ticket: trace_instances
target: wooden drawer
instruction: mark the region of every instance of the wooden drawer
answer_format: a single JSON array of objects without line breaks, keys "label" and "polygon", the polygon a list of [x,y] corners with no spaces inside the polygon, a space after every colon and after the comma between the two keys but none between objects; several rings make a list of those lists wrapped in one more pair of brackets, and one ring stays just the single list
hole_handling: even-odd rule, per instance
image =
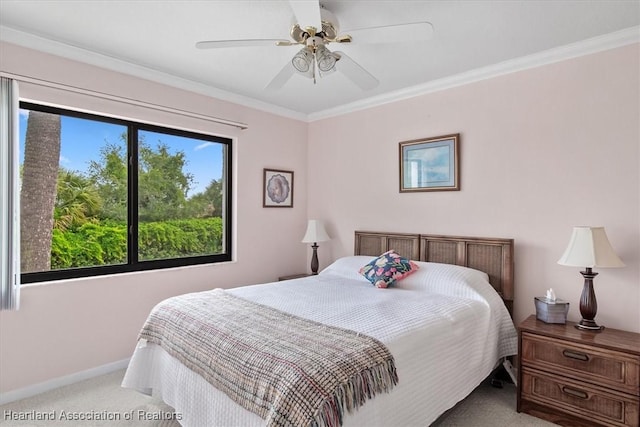
[{"label": "wooden drawer", "polygon": [[639,398],[625,393],[620,393],[604,388],[590,385],[559,376],[552,375],[523,366],[521,381],[521,399],[543,405],[571,415],[577,418],[586,420],[585,424],[600,424],[604,426],[625,426],[638,427],[640,416]]},{"label": "wooden drawer", "polygon": [[523,332],[522,337],[521,363],[526,366],[551,372],[629,393],[636,396],[640,396],[640,356],[580,344]]}]

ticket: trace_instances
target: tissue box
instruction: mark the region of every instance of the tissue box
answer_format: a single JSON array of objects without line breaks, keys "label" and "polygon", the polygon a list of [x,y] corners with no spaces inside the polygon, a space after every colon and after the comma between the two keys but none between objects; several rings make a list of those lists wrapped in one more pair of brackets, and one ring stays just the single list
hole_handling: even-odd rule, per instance
[{"label": "tissue box", "polygon": [[545,297],[535,297],[534,299],[536,310],[536,318],[546,323],[566,324],[567,316],[569,309],[569,302],[558,299],[554,301],[550,300]]}]

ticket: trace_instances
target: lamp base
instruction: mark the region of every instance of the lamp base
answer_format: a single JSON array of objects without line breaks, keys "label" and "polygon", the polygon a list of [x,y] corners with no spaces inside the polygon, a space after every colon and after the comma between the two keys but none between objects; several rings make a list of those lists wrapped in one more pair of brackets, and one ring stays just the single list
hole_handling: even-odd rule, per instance
[{"label": "lamp base", "polygon": [[582,319],[579,323],[574,326],[578,329],[592,331],[600,331],[604,329],[606,327],[598,325],[597,325],[595,321],[586,319]]},{"label": "lamp base", "polygon": [[599,325],[594,321],[597,311],[597,301],[593,286],[593,280],[597,275],[598,273],[592,271],[591,267],[587,267],[585,271],[580,271],[585,280],[579,306],[582,319],[576,326],[577,329],[595,332],[600,331],[605,328]]},{"label": "lamp base", "polygon": [[312,275],[316,275],[318,274],[319,264],[317,252],[318,246],[316,242],[314,242],[312,246],[313,251],[312,256],[311,263],[311,267]]}]

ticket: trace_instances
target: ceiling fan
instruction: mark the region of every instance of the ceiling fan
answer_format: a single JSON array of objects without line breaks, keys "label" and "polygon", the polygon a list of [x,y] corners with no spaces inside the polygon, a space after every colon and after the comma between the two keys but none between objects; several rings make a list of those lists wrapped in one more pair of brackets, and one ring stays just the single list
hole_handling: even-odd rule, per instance
[{"label": "ceiling fan", "polygon": [[434,31],[430,22],[416,22],[393,25],[355,29],[343,34],[339,32],[338,21],[332,13],[320,5],[318,0],[289,0],[297,23],[292,26],[290,32],[291,40],[279,39],[251,39],[199,41],[195,46],[200,49],[258,46],[288,46],[299,45],[303,46],[269,83],[266,89],[280,89],[296,72],[312,79],[315,84],[317,78],[338,70],[363,90],[373,89],[380,83],[376,78],[345,53],[340,51],[331,52],[327,46],[332,43],[340,44],[353,43],[396,43],[409,42],[413,43],[428,40]]}]

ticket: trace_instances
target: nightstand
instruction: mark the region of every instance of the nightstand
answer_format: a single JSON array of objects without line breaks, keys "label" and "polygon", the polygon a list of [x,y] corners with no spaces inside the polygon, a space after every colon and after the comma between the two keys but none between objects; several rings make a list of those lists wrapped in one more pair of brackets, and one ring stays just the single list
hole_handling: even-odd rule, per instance
[{"label": "nightstand", "polygon": [[299,273],[301,274],[296,274],[284,276],[279,277],[278,280],[281,281],[294,279],[306,277],[310,276],[313,274],[303,273]]},{"label": "nightstand", "polygon": [[640,334],[607,328],[600,332],[583,331],[575,328],[575,323],[559,324],[546,324],[532,315],[519,325],[519,358],[517,410],[565,426],[640,426]]}]

